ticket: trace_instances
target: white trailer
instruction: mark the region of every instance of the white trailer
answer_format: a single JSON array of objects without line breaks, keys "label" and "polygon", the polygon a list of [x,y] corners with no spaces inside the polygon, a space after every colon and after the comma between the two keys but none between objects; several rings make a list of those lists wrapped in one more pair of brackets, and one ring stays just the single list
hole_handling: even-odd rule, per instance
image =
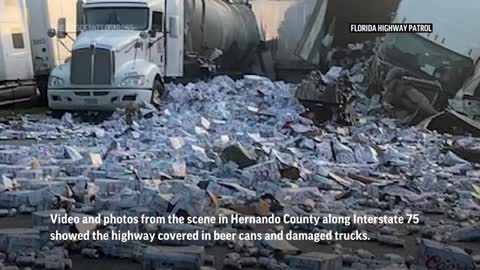
[{"label": "white trailer", "polygon": [[[76,0],[1,0],[0,5],[0,106],[18,102],[26,101],[40,94],[46,99],[47,83],[48,77],[52,69],[63,62],[70,54],[73,40],[62,40],[63,45],[55,40],[48,38],[48,30],[55,26],[60,17],[68,17],[73,24],[76,20]],[[66,30],[75,38],[76,25],[69,25]]]},{"label": "white trailer", "polygon": [[6,0],[0,2],[0,106],[16,102],[29,100],[32,96],[36,94],[36,88],[33,80],[34,76],[28,26],[26,12],[25,0]]}]

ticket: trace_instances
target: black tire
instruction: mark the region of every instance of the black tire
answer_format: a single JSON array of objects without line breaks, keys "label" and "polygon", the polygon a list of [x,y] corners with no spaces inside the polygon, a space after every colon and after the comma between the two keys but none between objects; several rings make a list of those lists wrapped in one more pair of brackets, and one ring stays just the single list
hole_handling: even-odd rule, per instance
[{"label": "black tire", "polygon": [[55,110],[50,110],[50,116],[55,119],[61,119],[65,113],[65,111]]},{"label": "black tire", "polygon": [[166,92],[165,87],[162,81],[158,78],[156,78],[153,85],[152,89],[152,93],[151,104],[156,105],[154,106],[159,106],[163,98],[164,99],[166,96]]},{"label": "black tire", "polygon": [[48,76],[40,76],[36,78],[37,86],[38,89],[40,93],[40,95],[37,100],[37,105],[40,106],[47,106],[48,104],[48,98],[47,94],[48,90]]}]

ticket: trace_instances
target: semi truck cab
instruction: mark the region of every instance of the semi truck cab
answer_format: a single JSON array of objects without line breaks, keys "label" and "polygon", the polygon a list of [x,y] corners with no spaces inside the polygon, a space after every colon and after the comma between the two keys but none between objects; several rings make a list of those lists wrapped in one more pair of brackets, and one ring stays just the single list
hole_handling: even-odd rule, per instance
[{"label": "semi truck cab", "polygon": [[[138,1],[122,0],[85,0],[82,6],[82,18],[83,24],[79,25],[79,33],[73,45],[71,60],[64,64],[57,66],[51,73],[48,85],[48,97],[49,107],[53,110],[94,110],[98,111],[111,110],[121,107],[125,107],[131,103],[140,104],[144,102],[158,104],[165,93],[164,78],[169,77],[179,77],[183,76],[184,38],[184,0],[142,0]],[[49,31],[50,36],[56,36],[61,39],[68,38],[68,33],[64,33],[65,25],[65,19],[60,19],[56,30]]]}]

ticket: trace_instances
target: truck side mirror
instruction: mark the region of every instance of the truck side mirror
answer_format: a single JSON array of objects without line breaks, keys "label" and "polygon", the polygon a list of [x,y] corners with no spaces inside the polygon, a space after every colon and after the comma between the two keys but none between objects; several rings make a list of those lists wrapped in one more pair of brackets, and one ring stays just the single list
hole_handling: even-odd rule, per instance
[{"label": "truck side mirror", "polygon": [[179,20],[177,16],[170,16],[169,19],[169,36],[172,38],[178,38],[179,34],[179,30],[178,21]]},{"label": "truck side mirror", "polygon": [[151,36],[150,30],[149,32],[142,31],[144,32],[141,32],[139,36],[140,36],[141,39],[145,40],[150,36]]},{"label": "truck side mirror", "polygon": [[162,32],[163,20],[163,13],[161,12],[153,12],[152,21],[152,27],[150,33],[153,38],[156,37],[156,34]]},{"label": "truck side mirror", "polygon": [[53,38],[56,36],[56,30],[52,28],[47,32],[48,37]]},{"label": "truck side mirror", "polygon": [[58,39],[64,39],[66,36],[67,35],[66,30],[66,18],[64,17],[58,19],[57,28],[57,32],[56,34]]}]

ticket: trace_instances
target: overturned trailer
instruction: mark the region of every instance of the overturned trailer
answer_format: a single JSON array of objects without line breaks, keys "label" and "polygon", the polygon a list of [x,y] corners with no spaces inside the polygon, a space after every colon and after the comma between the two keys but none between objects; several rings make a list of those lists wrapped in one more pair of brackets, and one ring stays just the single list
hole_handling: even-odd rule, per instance
[{"label": "overturned trailer", "polygon": [[[434,111],[441,112],[450,105],[456,111],[473,118],[478,111],[477,107],[480,103],[476,102],[475,94],[477,85],[474,74],[480,54],[480,40],[474,32],[477,23],[476,14],[473,10],[480,8],[478,1],[464,0],[453,2],[445,0],[429,0],[425,1],[403,0],[395,17],[394,23],[433,23],[433,29],[431,33],[388,33],[378,48],[374,59],[371,63],[368,76],[370,81],[369,94],[385,94],[391,91],[388,80],[389,75],[396,70],[402,70],[406,75],[424,80],[430,83],[424,83],[419,86],[411,86],[396,90],[395,100],[409,100],[410,106],[398,106],[389,102],[398,109],[406,109],[411,112],[415,111],[416,119],[412,119],[412,123],[416,124],[433,113],[418,115],[419,111]],[[428,102],[419,103],[417,98],[412,98],[408,91],[418,92],[417,97],[426,98]]]},{"label": "overturned trailer", "polygon": [[[332,47],[343,47],[348,44],[363,41],[367,39],[374,40],[384,34],[350,34],[348,23],[383,22],[390,22],[398,6],[399,0],[390,0],[386,1],[376,0],[361,1],[349,0],[305,0],[301,1],[291,0],[278,1],[274,0],[253,0],[252,4],[258,21],[266,35],[267,46],[271,49],[276,71],[279,78],[289,81],[298,81],[299,74],[303,75],[320,66],[324,63],[328,53]],[[328,42],[327,46],[321,45]]]},{"label": "overturned trailer", "polygon": [[462,89],[457,93],[455,97],[449,100],[449,104],[454,110],[475,120],[480,122],[480,74],[476,74],[472,78],[467,81]]}]

